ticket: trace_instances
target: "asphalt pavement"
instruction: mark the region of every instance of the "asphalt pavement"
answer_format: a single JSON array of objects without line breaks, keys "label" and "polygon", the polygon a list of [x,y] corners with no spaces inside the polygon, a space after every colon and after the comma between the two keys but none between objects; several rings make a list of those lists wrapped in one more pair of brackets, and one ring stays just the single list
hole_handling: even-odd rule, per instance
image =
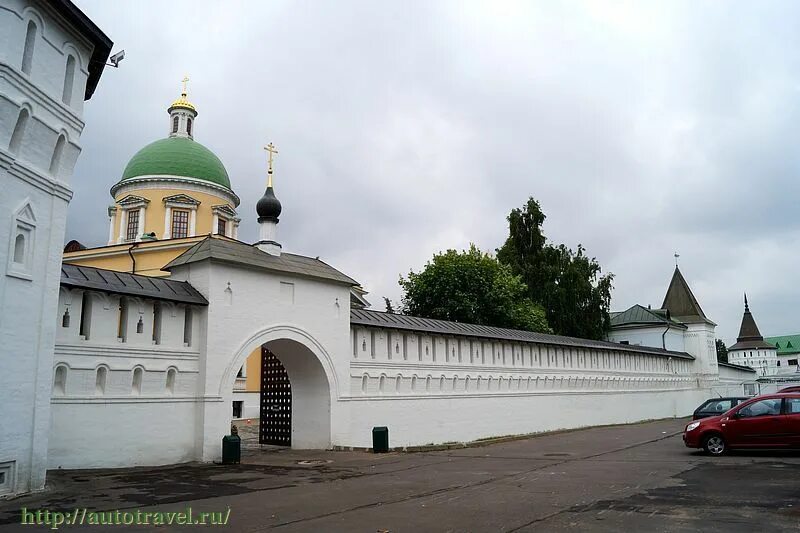
[{"label": "asphalt pavement", "polygon": [[[189,506],[195,518],[202,512],[229,513],[227,526],[193,526],[187,529],[299,532],[496,532],[580,530],[587,531],[680,531],[729,532],[763,530],[800,531],[800,452],[738,453],[715,459],[684,447],[679,434],[686,420],[665,420],[640,424],[597,428],[552,434],[486,446],[433,452],[373,454],[363,452],[297,451],[248,445],[241,466],[190,464],[158,468],[50,472],[47,492],[0,502],[0,531],[37,531],[39,526],[20,526],[20,508],[76,511],[123,510],[149,512],[185,512]],[[173,525],[168,527],[122,526],[113,530],[159,531],[181,529]],[[112,530],[107,526],[83,526],[92,530]],[[61,524],[60,531],[79,528]]]}]

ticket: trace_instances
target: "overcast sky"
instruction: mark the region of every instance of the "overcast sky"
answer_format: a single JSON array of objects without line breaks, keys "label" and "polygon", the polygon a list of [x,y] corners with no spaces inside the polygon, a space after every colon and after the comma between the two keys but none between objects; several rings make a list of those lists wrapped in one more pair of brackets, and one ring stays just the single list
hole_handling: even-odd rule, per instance
[{"label": "overcast sky", "polygon": [[763,335],[799,333],[797,265],[800,261],[800,183],[798,171],[800,10],[797,2],[482,2],[249,2],[76,0],[78,4],[127,54],[119,69],[106,68],[94,97],[86,104],[82,154],[77,165],[66,238],[92,245],[106,244],[108,189],[118,180],[128,159],[145,144],[168,135],[167,105],[178,96],[182,75],[190,75],[189,98],[199,109],[194,138],[215,152],[226,165],[234,190],[242,198],[240,238],[251,243],[258,236],[254,205],[265,187],[265,143],[277,144],[275,189],[284,207],[278,234],[284,250],[319,257],[363,283],[375,308],[383,309],[382,295],[399,301],[398,275],[420,269],[436,251],[475,244],[491,252],[505,241],[508,211],[535,196],[547,215],[544,232],[552,241],[584,246],[615,279],[612,308],[620,311],[635,303],[660,307],[679,252],[680,267],[707,315],[719,324],[718,335],[730,345],[738,333],[745,290]]}]

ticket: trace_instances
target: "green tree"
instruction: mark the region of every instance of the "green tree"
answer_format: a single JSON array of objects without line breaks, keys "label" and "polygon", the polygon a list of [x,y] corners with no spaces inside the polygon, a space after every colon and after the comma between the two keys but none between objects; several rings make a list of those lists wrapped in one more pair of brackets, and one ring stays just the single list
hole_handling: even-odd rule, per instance
[{"label": "green tree", "polygon": [[541,332],[551,332],[543,310],[526,296],[527,288],[520,278],[512,274],[508,267],[500,264],[494,257],[480,251],[473,243],[467,251],[450,250],[435,255],[418,274],[411,271],[405,279],[401,276],[399,282],[404,292],[402,300],[404,314],[422,317]]},{"label": "green tree", "polygon": [[728,351],[726,346],[724,342],[720,339],[715,339],[716,349],[717,361],[727,363],[728,361]]},{"label": "green tree", "polygon": [[512,273],[519,275],[528,288],[528,298],[544,307],[549,325],[557,334],[590,339],[603,339],[610,328],[609,308],[611,297],[613,274],[602,275],[602,270],[595,258],[588,257],[584,248],[579,243],[576,252],[562,244],[557,245],[549,244],[541,228],[546,217],[536,199],[530,198],[522,209],[514,209],[508,216],[509,236],[504,244],[497,252],[497,258],[501,263],[510,267]]}]

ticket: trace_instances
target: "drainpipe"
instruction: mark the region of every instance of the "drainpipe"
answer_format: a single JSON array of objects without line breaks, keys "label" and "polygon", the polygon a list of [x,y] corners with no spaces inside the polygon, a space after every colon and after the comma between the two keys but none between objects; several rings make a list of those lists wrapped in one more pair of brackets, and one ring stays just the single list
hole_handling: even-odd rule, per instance
[{"label": "drainpipe", "polygon": [[131,259],[132,265],[130,274],[135,274],[136,268],[136,262],[135,258],[133,254],[133,249],[140,243],[137,241],[130,245],[128,249],[128,253]]},{"label": "drainpipe", "polygon": [[669,330],[670,326],[668,324],[665,330],[662,334],[662,347],[665,351],[666,350],[665,341],[665,336]]}]

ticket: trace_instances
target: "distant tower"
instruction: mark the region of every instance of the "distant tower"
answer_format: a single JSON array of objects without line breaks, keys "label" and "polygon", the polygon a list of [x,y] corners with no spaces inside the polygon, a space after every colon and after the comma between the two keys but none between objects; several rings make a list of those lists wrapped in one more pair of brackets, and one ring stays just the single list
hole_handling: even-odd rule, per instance
[{"label": "distant tower", "polygon": [[779,371],[778,367],[777,348],[766,342],[761,334],[750,310],[746,294],[744,294],[744,312],[736,344],[728,348],[728,359],[730,363],[751,367],[761,376],[775,375]]},{"label": "distant tower", "polygon": [[257,203],[256,210],[258,215],[259,231],[259,240],[255,245],[261,250],[272,255],[280,256],[282,247],[277,240],[277,226],[282,209],[281,203],[275,195],[272,182],[273,172],[273,156],[278,153],[274,145],[271,143],[264,148],[268,153],[268,181],[266,190],[264,194]]}]

